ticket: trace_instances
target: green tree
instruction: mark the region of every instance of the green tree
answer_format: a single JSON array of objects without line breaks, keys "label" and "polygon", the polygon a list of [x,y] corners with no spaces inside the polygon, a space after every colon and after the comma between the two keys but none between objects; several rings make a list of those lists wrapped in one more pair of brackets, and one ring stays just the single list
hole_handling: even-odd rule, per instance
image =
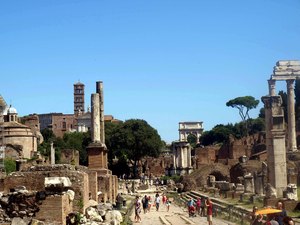
[{"label": "green tree", "polygon": [[239,110],[239,114],[242,120],[245,124],[245,128],[247,135],[248,133],[248,125],[247,120],[250,119],[249,115],[249,111],[254,108],[256,108],[259,103],[259,100],[256,100],[254,97],[250,96],[244,96],[242,97],[238,97],[234,99],[229,100],[226,104],[226,106],[234,108],[236,108]]},{"label": "green tree", "polygon": [[69,133],[65,133],[63,139],[64,143],[63,148],[79,150],[79,159],[80,165],[86,165],[86,167],[88,163],[87,160],[87,155],[86,148],[90,142],[91,140],[90,136],[90,132],[84,132],[86,133],[78,132],[73,132]]},{"label": "green tree", "polygon": [[47,128],[46,128],[42,130],[41,133],[43,137],[45,142],[48,142],[56,138],[56,137],[52,130],[51,130]]},{"label": "green tree", "polygon": [[187,140],[193,149],[194,148],[195,148],[197,143],[197,139],[196,135],[192,134],[189,134],[187,138]]},{"label": "green tree", "polygon": [[137,174],[137,162],[143,157],[147,156],[158,157],[160,153],[162,145],[161,139],[157,131],[146,122],[146,121],[138,119],[130,119],[118,125],[118,129],[115,129],[112,135],[111,140],[111,146],[116,156],[125,160],[132,160],[133,164],[133,174],[135,178]]},{"label": "green tree", "polygon": [[239,136],[236,127],[231,124],[226,125],[220,124],[218,125],[216,125],[213,129],[209,131],[205,131],[200,138],[200,143],[205,146],[210,145],[216,144],[220,144],[225,142],[228,141],[230,135]]},{"label": "green tree", "polygon": [[12,172],[16,171],[16,161],[10,158],[6,158],[4,161],[4,165],[6,174],[8,174]]}]

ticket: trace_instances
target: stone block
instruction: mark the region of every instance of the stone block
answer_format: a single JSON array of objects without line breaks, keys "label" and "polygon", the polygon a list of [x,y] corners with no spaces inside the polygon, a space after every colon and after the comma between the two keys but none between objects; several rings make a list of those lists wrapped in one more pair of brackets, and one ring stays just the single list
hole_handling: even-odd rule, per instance
[{"label": "stone block", "polygon": [[298,60],[281,60],[276,62],[276,66],[300,66],[300,61]]},{"label": "stone block", "polygon": [[72,184],[69,178],[67,177],[45,177],[45,188],[52,187],[71,187],[72,185]]}]

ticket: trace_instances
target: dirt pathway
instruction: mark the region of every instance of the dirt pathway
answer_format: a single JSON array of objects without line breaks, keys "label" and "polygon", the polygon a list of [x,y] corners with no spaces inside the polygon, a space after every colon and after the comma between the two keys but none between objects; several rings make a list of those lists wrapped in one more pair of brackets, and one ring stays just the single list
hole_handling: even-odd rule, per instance
[{"label": "dirt pathway", "polygon": [[[197,217],[189,217],[186,209],[183,209],[178,206],[174,204],[171,204],[169,212],[167,212],[167,210],[166,206],[162,205],[158,211],[156,211],[156,208],[152,206],[150,212],[148,212],[144,214],[144,212],[141,213],[141,217],[142,221],[139,223],[135,223],[134,216],[134,209],[131,216],[132,217],[130,217],[134,224],[149,225],[181,225],[188,224],[207,225],[208,223],[205,217],[195,216]],[[216,225],[234,225],[234,223],[230,223],[216,218],[213,218],[213,224]]]}]

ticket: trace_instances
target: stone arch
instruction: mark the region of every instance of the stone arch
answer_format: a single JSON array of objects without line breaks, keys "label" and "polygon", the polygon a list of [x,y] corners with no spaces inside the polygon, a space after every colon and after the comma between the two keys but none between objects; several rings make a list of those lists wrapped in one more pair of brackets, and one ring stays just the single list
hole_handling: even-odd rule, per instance
[{"label": "stone arch", "polygon": [[226,180],[227,182],[228,177],[229,176],[227,176],[220,171],[212,171],[212,173],[208,174],[214,176],[216,181],[225,181]]},{"label": "stone arch", "polygon": [[208,175],[212,175],[216,176],[216,181],[223,180],[229,181],[230,176],[230,172],[229,167],[230,166],[219,163],[216,163],[212,165],[205,165],[201,166],[191,174],[192,178],[195,179],[196,183],[198,187],[202,186],[207,185],[207,178],[210,176]]}]

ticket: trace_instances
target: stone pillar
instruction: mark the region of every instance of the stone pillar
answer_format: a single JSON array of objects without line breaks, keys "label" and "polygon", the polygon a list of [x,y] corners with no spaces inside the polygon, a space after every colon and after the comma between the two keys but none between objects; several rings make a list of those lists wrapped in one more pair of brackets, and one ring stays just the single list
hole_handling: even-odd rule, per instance
[{"label": "stone pillar", "polygon": [[254,173],[254,182],[255,194],[260,195],[258,196],[262,196],[264,193],[264,176],[265,175],[261,174]]},{"label": "stone pillar", "polygon": [[254,180],[252,175],[250,173],[249,175],[245,175],[244,178],[244,192],[247,193],[254,193]]},{"label": "stone pillar", "polygon": [[54,165],[55,163],[55,150],[53,146],[53,142],[51,142],[50,147],[51,161],[51,165]]},{"label": "stone pillar", "polygon": [[295,101],[294,84],[294,80],[292,79],[290,80],[286,80],[287,84],[287,89],[288,107],[288,150],[291,151],[295,151],[297,150],[296,139],[296,131],[295,112]]},{"label": "stone pillar", "polygon": [[179,167],[184,167],[183,163],[184,155],[182,147],[180,145],[180,154],[179,163]]},{"label": "stone pillar", "polygon": [[103,86],[103,82],[101,81],[97,81],[96,84],[96,91],[99,95],[100,114],[100,137],[101,143],[105,144],[105,135],[104,118],[104,103]]},{"label": "stone pillar", "polygon": [[91,123],[92,121],[91,128],[91,139],[93,143],[99,143],[101,142],[100,135],[100,119],[99,95],[98,93],[94,94],[91,95],[91,104],[92,108],[91,113]]},{"label": "stone pillar", "polygon": [[276,190],[278,198],[283,196],[283,191],[286,187],[287,183],[286,155],[285,136],[284,118],[282,106],[282,100],[280,96],[265,96],[261,98],[265,105],[266,127],[266,137],[269,139],[267,143],[267,156],[268,172],[267,170],[268,177],[268,181]]},{"label": "stone pillar", "polygon": [[276,83],[276,80],[274,80],[270,79],[269,81],[268,79],[269,89],[269,95],[271,96],[275,96],[276,94],[276,88],[275,90],[276,86],[275,87]]},{"label": "stone pillar", "polygon": [[187,152],[187,167],[191,167],[192,166],[191,157],[191,149],[188,145]]}]

